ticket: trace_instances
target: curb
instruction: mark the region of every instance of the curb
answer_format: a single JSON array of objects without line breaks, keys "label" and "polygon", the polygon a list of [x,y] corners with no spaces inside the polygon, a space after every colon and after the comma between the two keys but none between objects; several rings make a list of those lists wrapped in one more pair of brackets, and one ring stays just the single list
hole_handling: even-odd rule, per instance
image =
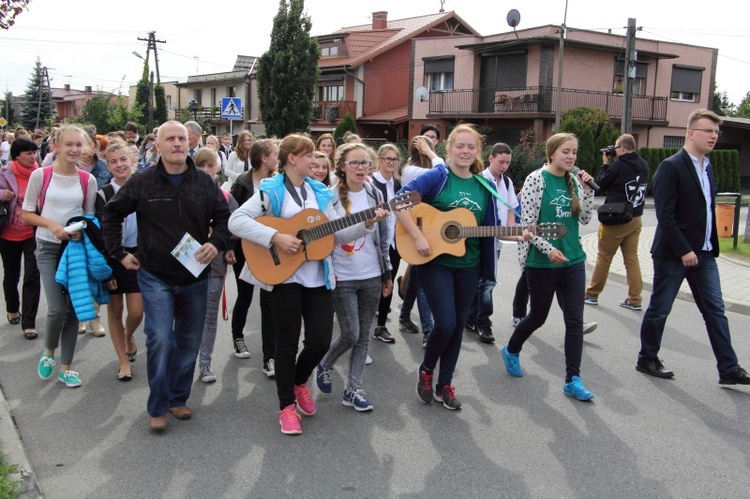
[{"label": "curb", "polygon": [[2,450],[8,463],[17,465],[19,470],[15,479],[20,485],[18,490],[22,497],[35,499],[43,497],[35,474],[32,468],[29,460],[21,437],[1,385],[0,390],[2,393],[2,402],[0,405],[0,441],[2,444]]}]

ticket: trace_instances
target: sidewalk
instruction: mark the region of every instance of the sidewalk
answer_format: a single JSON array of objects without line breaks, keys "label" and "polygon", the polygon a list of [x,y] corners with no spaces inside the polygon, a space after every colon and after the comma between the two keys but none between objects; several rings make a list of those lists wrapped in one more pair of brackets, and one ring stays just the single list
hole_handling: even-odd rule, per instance
[{"label": "sidewalk", "polygon": [[[750,316],[750,265],[720,255],[717,261],[721,282],[722,291],[726,310]],[[654,227],[643,227],[639,243],[639,257],[644,289],[651,291],[653,284],[653,268],[650,251],[655,229]],[[597,233],[591,233],[582,237],[582,244],[587,256],[587,269],[592,273],[596,262],[597,255],[598,237]],[[609,278],[621,283],[626,283],[625,270],[620,251],[614,258],[610,267]],[[692,295],[686,280],[678,293],[678,298],[693,301]],[[644,299],[644,309],[648,303]]]}]

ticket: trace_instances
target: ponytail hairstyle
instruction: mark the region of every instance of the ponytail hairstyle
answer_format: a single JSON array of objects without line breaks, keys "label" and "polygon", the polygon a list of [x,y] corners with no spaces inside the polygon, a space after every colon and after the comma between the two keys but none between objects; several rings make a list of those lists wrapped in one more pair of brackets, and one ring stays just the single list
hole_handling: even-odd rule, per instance
[{"label": "ponytail hairstyle", "polygon": [[310,138],[304,135],[298,134],[289,134],[282,139],[278,144],[279,152],[279,170],[283,170],[288,165],[288,158],[290,154],[296,156],[313,153],[314,149],[314,144]]},{"label": "ponytail hairstyle", "polygon": [[473,125],[465,124],[459,124],[451,132],[446,142],[446,147],[447,155],[450,156],[450,151],[452,148],[458,134],[463,133],[469,133],[475,140],[477,148],[476,158],[470,168],[470,172],[473,174],[480,174],[484,168],[484,165],[481,157],[483,148],[484,138],[476,129]]},{"label": "ponytail hairstyle", "polygon": [[337,185],[339,194],[339,199],[347,214],[350,212],[350,203],[348,199],[348,186],[346,181],[345,166],[346,155],[353,150],[360,149],[366,152],[371,162],[372,158],[369,148],[366,144],[358,142],[354,143],[347,143],[337,148],[336,155],[336,159],[335,176],[339,181]]},{"label": "ponytail hairstyle", "polygon": [[249,158],[252,169],[254,171],[258,170],[261,166],[263,162],[263,158],[272,155],[273,146],[277,143],[277,139],[260,139],[254,141],[249,152]]},{"label": "ponytail hairstyle", "polygon": [[[554,153],[568,141],[573,141],[578,145],[578,139],[573,133],[558,133],[549,138],[546,143],[546,158],[548,163],[551,163]],[[571,199],[571,213],[577,216],[580,212],[580,203],[578,197],[576,184],[572,174],[567,170],[564,175],[568,186]]]}]

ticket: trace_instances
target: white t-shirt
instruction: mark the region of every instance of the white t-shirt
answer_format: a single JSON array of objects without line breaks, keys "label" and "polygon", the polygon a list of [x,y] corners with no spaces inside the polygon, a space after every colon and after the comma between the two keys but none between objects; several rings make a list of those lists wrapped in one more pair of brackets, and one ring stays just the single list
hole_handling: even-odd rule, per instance
[{"label": "white t-shirt", "polygon": [[[337,280],[345,281],[362,280],[380,276],[381,270],[379,250],[376,246],[374,239],[371,234],[340,246],[337,242],[332,255],[333,265]],[[349,214],[351,214],[371,208],[366,187],[358,192],[348,192],[348,197],[350,204]]]},{"label": "white t-shirt", "polygon": [[[395,182],[393,176],[386,182],[380,172],[374,172],[373,177],[379,182],[385,184],[387,196],[386,202],[392,200],[395,196]],[[395,249],[395,229],[397,220],[395,214],[391,211],[389,214],[388,222],[390,246]]]},{"label": "white t-shirt", "polygon": [[402,187],[406,186],[410,182],[422,174],[428,171],[428,168],[423,168],[419,166],[413,165],[406,165],[403,169],[401,175],[401,183]]},{"label": "white t-shirt", "polygon": [[[84,204],[83,193],[78,173],[73,176],[64,176],[53,172],[51,180],[46,192],[44,206],[40,216],[54,221],[59,224],[64,226],[70,218],[87,214],[93,215],[97,190],[97,183],[95,178],[89,173],[86,199]],[[30,176],[22,211],[36,212],[43,183],[44,169],[39,167]],[[60,240],[55,237],[50,230],[44,227],[37,227],[36,238],[45,241],[60,244]]]},{"label": "white t-shirt", "polygon": [[[304,262],[288,280],[284,281],[284,284],[295,283],[299,284],[307,288],[318,288],[326,285],[323,262],[314,260]],[[287,192],[285,194],[281,212],[281,218],[288,219],[292,218],[304,209],[310,208],[319,209],[313,190],[306,182],[302,187],[295,187],[298,197],[303,204],[303,208],[298,205],[291,193]],[[305,196],[302,195],[302,189],[305,189]]]}]

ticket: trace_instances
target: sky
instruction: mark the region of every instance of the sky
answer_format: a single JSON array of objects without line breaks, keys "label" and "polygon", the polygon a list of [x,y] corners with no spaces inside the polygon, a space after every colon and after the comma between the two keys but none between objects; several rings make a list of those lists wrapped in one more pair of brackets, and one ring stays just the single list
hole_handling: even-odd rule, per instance
[{"label": "sky", "polygon": [[[142,74],[143,64],[132,52],[146,56],[146,43],[138,40],[154,30],[159,41],[159,65],[162,81],[184,81],[191,75],[230,71],[238,54],[259,56],[268,49],[273,20],[279,8],[279,2],[244,0],[229,2],[134,0],[115,2],[96,0],[31,0],[28,11],[21,13],[11,30],[0,30],[0,90],[23,94],[37,58],[48,68],[52,87],[61,87],[67,83],[80,90],[89,85],[95,89],[127,95],[129,86],[135,84]],[[702,1],[629,0],[625,2],[609,2],[598,0],[568,0],[566,25],[575,28],[606,31],[624,35],[628,18],[636,18],[637,37],[684,43],[719,49],[717,72],[718,90],[727,92],[731,101],[737,105],[750,89],[750,3],[746,0],[724,0]],[[483,36],[512,31],[505,20],[509,9],[517,9],[521,16],[520,29],[549,24],[559,25],[564,21],[566,0],[489,1],[485,0],[443,0],[445,11],[453,11]],[[384,10],[391,20],[436,13],[441,9],[441,0],[374,0],[368,1],[306,0],[305,7],[312,20],[311,35],[325,35],[343,27],[371,23],[372,12]]]}]

